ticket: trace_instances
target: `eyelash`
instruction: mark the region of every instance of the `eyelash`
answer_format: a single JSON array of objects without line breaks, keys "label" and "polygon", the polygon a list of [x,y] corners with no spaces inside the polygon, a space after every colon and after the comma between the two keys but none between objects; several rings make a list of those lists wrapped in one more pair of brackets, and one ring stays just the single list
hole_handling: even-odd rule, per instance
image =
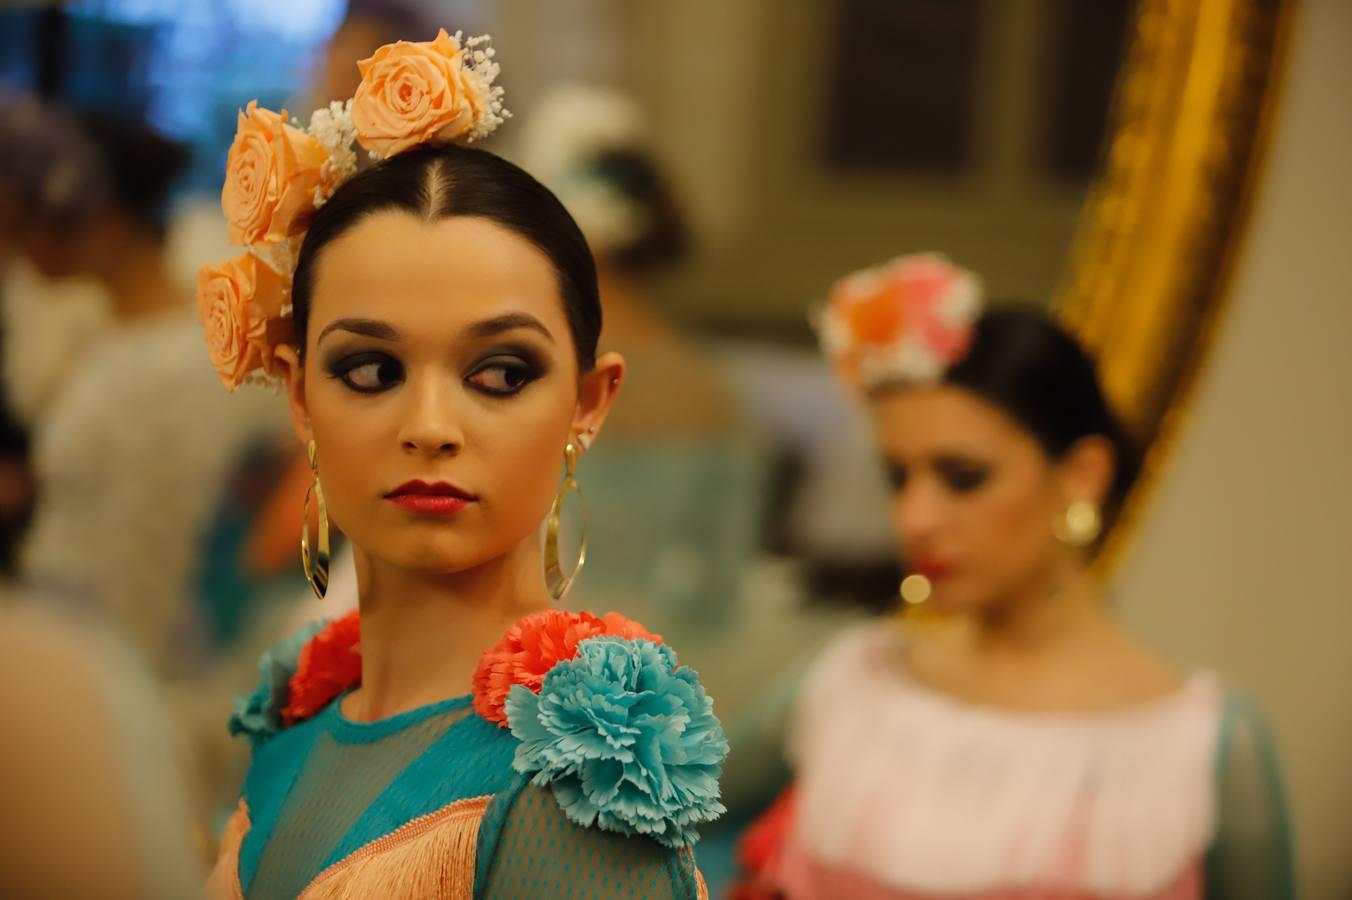
[{"label": "eyelash", "polygon": [[[503,358],[499,357],[487,360],[470,374],[466,380],[472,388],[492,397],[510,397],[519,393],[532,383],[540,378],[543,373],[537,364],[515,357]],[[517,386],[504,389],[493,388],[475,381],[475,377],[494,370],[499,370],[509,376],[517,375],[521,380]]]},{"label": "eyelash", "polygon": [[961,494],[972,493],[978,490],[987,482],[990,472],[985,466],[940,466],[940,476],[948,487],[955,493]]},{"label": "eyelash", "polygon": [[[348,389],[361,394],[378,394],[390,389],[402,381],[404,376],[402,363],[386,353],[366,352],[351,355],[330,365],[329,376],[340,380]],[[483,362],[466,377],[465,381],[470,388],[488,396],[505,398],[516,395],[544,374],[542,367],[535,363],[518,357],[495,357]],[[504,372],[504,380],[515,375],[520,379],[518,384],[504,388],[492,387],[474,379],[494,370]],[[359,385],[352,380],[352,372],[375,365],[377,383],[375,387]],[[396,370],[393,374],[388,373],[389,368]]]},{"label": "eyelash", "polygon": [[[386,353],[367,352],[350,355],[329,366],[330,376],[341,381],[348,389],[361,394],[375,394],[384,392],[403,378],[403,367],[399,361]],[[377,380],[386,367],[393,367],[397,372],[396,378],[392,378],[389,383],[382,383],[375,387],[366,387],[358,385],[351,380],[352,373],[367,366],[376,366]]]},{"label": "eyelash", "polygon": [[[935,466],[938,476],[949,490],[958,494],[974,493],[987,483],[991,474],[989,467],[978,465],[956,465],[940,462]],[[905,488],[908,478],[908,472],[905,466],[889,462],[886,466],[886,475],[893,492],[899,492]]]},{"label": "eyelash", "polygon": [[894,492],[900,492],[904,487],[907,480],[907,471],[904,466],[894,463],[886,463],[886,476],[889,484]]}]

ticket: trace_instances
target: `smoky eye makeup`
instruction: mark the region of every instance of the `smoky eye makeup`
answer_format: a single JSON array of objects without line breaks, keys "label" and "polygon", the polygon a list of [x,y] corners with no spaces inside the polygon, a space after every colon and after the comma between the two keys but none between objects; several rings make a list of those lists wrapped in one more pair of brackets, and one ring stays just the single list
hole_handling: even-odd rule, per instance
[{"label": "smoky eye makeup", "polygon": [[547,374],[550,368],[546,356],[527,344],[506,346],[497,346],[480,356],[470,368],[465,380],[470,387],[488,396],[509,397],[518,393]]},{"label": "smoky eye makeup", "polygon": [[906,483],[908,475],[907,467],[901,463],[893,460],[885,460],[884,465],[884,473],[889,485],[895,493],[903,489]]},{"label": "smoky eye makeup", "polygon": [[993,473],[993,466],[982,461],[961,457],[941,457],[934,461],[934,470],[943,483],[955,493],[970,493],[979,490],[988,483]]},{"label": "smoky eye makeup", "polygon": [[354,392],[370,394],[380,393],[402,382],[404,375],[403,365],[397,358],[387,352],[371,350],[361,351],[344,351],[339,349],[325,355],[324,368],[329,377],[339,381]]}]

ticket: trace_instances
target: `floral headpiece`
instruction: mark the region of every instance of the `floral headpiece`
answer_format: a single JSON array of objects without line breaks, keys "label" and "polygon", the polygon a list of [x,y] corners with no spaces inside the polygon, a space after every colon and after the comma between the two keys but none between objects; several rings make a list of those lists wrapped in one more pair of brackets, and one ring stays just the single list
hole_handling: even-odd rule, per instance
[{"label": "floral headpiece", "polygon": [[231,241],[246,248],[246,253],[227,262],[203,266],[197,277],[197,306],[213,365],[228,391],[250,382],[274,383],[278,374],[275,348],[293,339],[290,298],[291,282],[303,237],[316,211],[359,169],[356,143],[375,161],[420,147],[472,142],[488,136],[511,114],[502,105],[503,88],[494,84],[499,71],[488,36],[465,39],[442,30],[431,43],[399,42],[381,47],[372,57],[357,63],[362,77],[354,98],[313,112],[308,126],[251,102],[239,115],[237,133],[229,152],[222,204]]},{"label": "floral headpiece", "polygon": [[968,351],[974,324],[981,312],[983,290],[980,278],[971,272],[953,265],[944,256],[936,254],[903,255],[883,265],[849,274],[836,283],[817,324],[823,350],[849,385],[866,389],[889,383],[935,383]]}]

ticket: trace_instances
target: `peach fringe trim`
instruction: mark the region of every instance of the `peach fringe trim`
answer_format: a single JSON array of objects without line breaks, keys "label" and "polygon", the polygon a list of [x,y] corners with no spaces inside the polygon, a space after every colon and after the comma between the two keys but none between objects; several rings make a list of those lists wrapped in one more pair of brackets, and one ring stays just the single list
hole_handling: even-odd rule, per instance
[{"label": "peach fringe trim", "polygon": [[[369,897],[450,900],[472,900],[474,886],[479,828],[491,797],[460,800],[430,814],[411,821],[390,834],[366,844],[319,874],[301,893],[300,900],[333,900]],[[227,826],[217,863],[207,883],[206,897],[212,900],[243,900],[237,869],[240,846],[250,824],[247,807],[243,800]]]},{"label": "peach fringe trim", "polygon": [[[473,900],[478,837],[482,819],[491,798],[486,796],[458,801],[430,814],[411,821],[385,837],[372,841],[323,871],[305,889],[297,900],[335,900],[367,897],[454,900]],[[218,859],[209,877],[204,895],[207,900],[244,900],[238,874],[240,847],[251,825],[247,803],[242,800],[225,828]],[[709,892],[702,873],[696,868],[698,900],[709,900]]]},{"label": "peach fringe trim", "polygon": [[242,799],[232,815],[225,829],[216,863],[209,876],[203,895],[208,900],[244,900],[238,874],[239,852],[244,837],[251,825],[247,803]]},{"label": "peach fringe trim", "polygon": [[709,892],[704,877],[697,867],[695,870],[697,881],[697,900],[710,900]]},{"label": "peach fringe trim", "polygon": [[301,894],[302,900],[339,900],[343,898],[367,897],[451,900],[473,900],[478,837],[482,818],[491,798],[486,796],[457,801],[435,812],[410,821],[390,834],[365,845],[319,874]]}]

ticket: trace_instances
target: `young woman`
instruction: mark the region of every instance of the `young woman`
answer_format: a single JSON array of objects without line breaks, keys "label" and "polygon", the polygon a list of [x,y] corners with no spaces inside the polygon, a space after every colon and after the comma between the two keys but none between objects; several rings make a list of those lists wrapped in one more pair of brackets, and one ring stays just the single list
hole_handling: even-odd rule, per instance
[{"label": "young woman", "polygon": [[[218,897],[553,897],[569,895],[695,897],[703,893],[691,850],[695,826],[718,816],[718,771],[727,746],[699,679],[656,637],[628,619],[550,609],[572,581],[557,544],[557,518],[571,511],[576,459],[598,435],[625,373],[621,356],[594,352],[602,320],[591,253],[576,225],[553,195],[515,165],[459,142],[487,135],[502,118],[491,50],[441,33],[434,42],[387,45],[361,64],[362,82],[351,105],[317,114],[308,133],[253,105],[242,116],[222,199],[233,232],[252,252],[200,276],[199,300],[216,369],[231,388],[260,374],[282,379],[297,432],[312,461],[319,532],[301,542],[307,573],[323,593],[329,518],[354,547],[360,612],[299,634],[264,657],[260,687],[237,707],[231,728],[255,741],[255,756],[211,882]],[[350,146],[352,133],[381,160],[358,175]]]},{"label": "young woman", "polygon": [[904,635],[894,622],[875,623],[844,635],[826,652],[801,692],[791,750],[797,769],[796,787],[749,837],[744,849],[758,878],[750,896],[893,898],[1281,898],[1293,895],[1290,848],[1272,751],[1257,713],[1210,673],[1179,674],[1122,630],[1087,570],[1088,558],[1132,481],[1134,454],[1101,395],[1093,365],[1074,340],[1038,311],[979,312],[978,280],[937,257],[921,256],[851,276],[838,284],[821,324],[824,346],[844,376],[860,390],[874,418],[880,452],[893,486],[894,525],[911,574],[900,587],[904,601],[936,611]]}]

